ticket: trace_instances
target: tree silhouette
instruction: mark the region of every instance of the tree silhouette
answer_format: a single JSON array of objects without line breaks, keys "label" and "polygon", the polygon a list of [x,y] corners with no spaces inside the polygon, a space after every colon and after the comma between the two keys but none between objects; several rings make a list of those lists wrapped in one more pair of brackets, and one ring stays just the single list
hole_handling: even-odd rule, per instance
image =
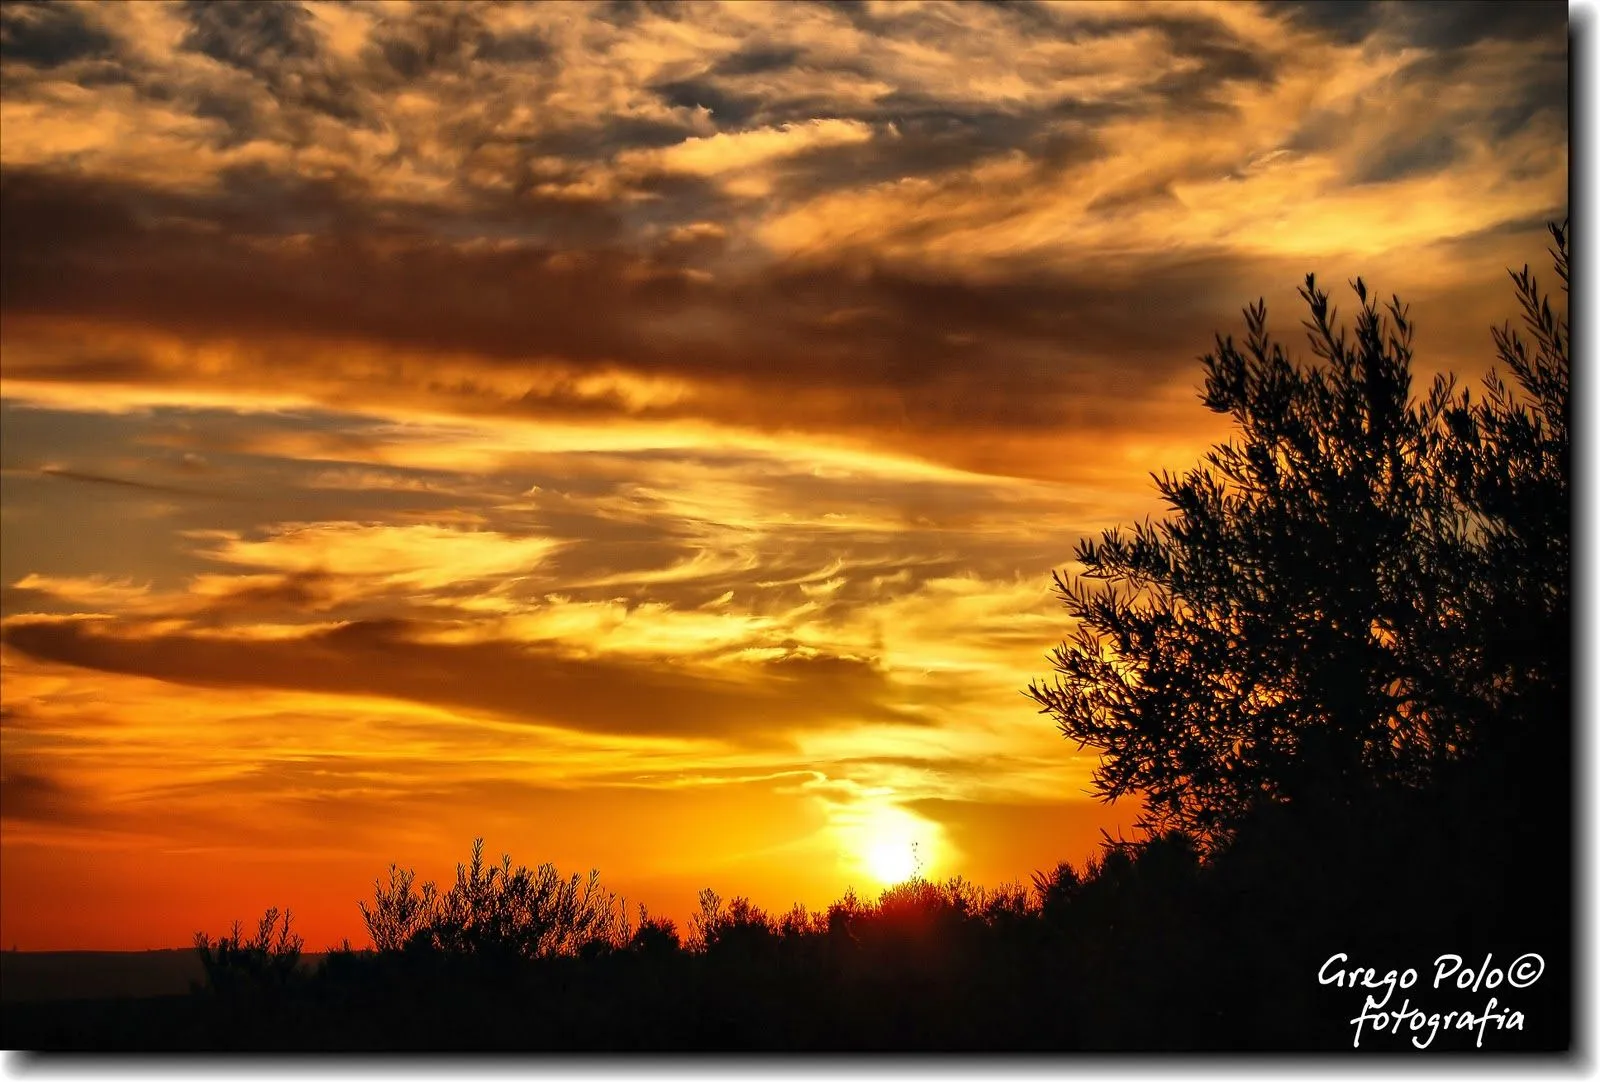
[{"label": "tree silhouette", "polygon": [[[1359,277],[1351,284],[1360,304],[1352,337],[1311,275],[1300,292],[1311,313],[1305,325],[1317,363],[1299,364],[1268,334],[1264,302],[1246,308],[1243,348],[1227,337],[1204,359],[1204,406],[1232,418],[1236,433],[1188,473],[1155,478],[1170,515],[1078,544],[1082,573],[1055,582],[1078,630],[1052,654],[1056,676],[1027,690],[1069,738],[1103,753],[1093,783],[1106,800],[1137,793],[1147,801],[1141,825],[1158,832],[1177,829],[1220,843],[1265,805],[1337,807],[1377,788],[1415,788],[1437,781],[1447,764],[1479,750],[1490,729],[1503,734],[1564,702],[1569,587],[1566,320],[1552,311],[1525,269],[1514,277],[1537,347],[1532,351],[1507,328],[1494,339],[1528,401],[1519,400],[1492,374],[1486,399],[1475,404],[1441,376],[1419,402],[1411,397],[1412,324],[1397,297],[1381,310]],[[1558,271],[1566,278],[1566,234],[1552,225]],[[1538,720],[1545,727],[1564,724],[1564,710]]]}]

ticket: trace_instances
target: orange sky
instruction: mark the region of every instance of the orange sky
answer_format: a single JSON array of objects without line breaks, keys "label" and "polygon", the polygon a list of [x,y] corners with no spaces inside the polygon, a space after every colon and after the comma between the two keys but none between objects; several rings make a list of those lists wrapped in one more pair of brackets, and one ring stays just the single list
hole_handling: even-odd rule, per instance
[{"label": "orange sky", "polygon": [[1185,467],[1226,430],[1197,404],[1198,356],[1261,295],[1285,337],[1298,330],[1292,291],[1308,270],[1333,283],[1358,275],[1413,304],[1421,376],[1445,368],[1474,379],[1492,356],[1487,328],[1512,314],[1504,267],[1543,260],[1543,222],[1567,213],[1566,7],[1270,4],[106,5],[62,2],[0,11],[0,698],[0,946],[28,949],[176,946],[275,904],[293,906],[311,948],[363,936],[356,904],[391,860],[445,881],[479,834],[490,852],[582,871],[682,922],[703,885],[777,909],[872,890],[912,845],[922,872],[997,884],[1085,854],[1134,814],[1087,800],[1091,753],[1078,753],[1021,694],[1068,628],[1049,586],[1080,536],[1159,511],[1148,473]]}]

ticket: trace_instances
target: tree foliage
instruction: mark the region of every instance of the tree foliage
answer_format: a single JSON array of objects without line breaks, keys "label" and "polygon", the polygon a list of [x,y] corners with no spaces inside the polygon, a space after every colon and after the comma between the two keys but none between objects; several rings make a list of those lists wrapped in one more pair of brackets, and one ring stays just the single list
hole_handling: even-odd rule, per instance
[{"label": "tree foliage", "polygon": [[[1440,376],[1420,399],[1411,396],[1413,324],[1398,297],[1381,307],[1358,277],[1353,335],[1310,275],[1301,291],[1314,363],[1300,363],[1268,333],[1264,302],[1245,309],[1245,341],[1219,336],[1204,364],[1203,405],[1232,419],[1235,435],[1187,473],[1154,478],[1169,515],[1079,543],[1080,573],[1055,580],[1077,630],[1052,654],[1055,678],[1030,685],[1029,693],[1073,741],[1103,754],[1093,782],[1102,798],[1143,797],[1145,826],[1221,841],[1267,804],[1337,806],[1375,788],[1426,786],[1520,721],[1560,705],[1565,696],[1569,574],[1567,326],[1525,268],[1513,277],[1534,345],[1505,327],[1493,333],[1501,360],[1512,372],[1520,397],[1492,372],[1479,402]],[[1558,273],[1566,280],[1567,234],[1552,225]],[[1544,726],[1565,724],[1560,710]]]},{"label": "tree foliage", "polygon": [[[1570,335],[1566,316],[1553,308],[1526,266],[1511,275],[1531,343],[1506,324],[1492,330],[1498,356],[1515,381],[1509,386],[1497,369],[1490,372],[1481,401],[1467,397],[1446,416],[1450,432],[1444,464],[1455,496],[1472,517],[1475,531],[1457,594],[1474,631],[1472,665],[1461,670],[1484,714],[1483,737],[1503,751],[1508,729],[1524,736],[1564,724],[1570,683]],[[1556,243],[1552,251],[1563,294],[1569,289],[1566,231],[1551,227]],[[1546,738],[1528,742],[1548,747]]]}]

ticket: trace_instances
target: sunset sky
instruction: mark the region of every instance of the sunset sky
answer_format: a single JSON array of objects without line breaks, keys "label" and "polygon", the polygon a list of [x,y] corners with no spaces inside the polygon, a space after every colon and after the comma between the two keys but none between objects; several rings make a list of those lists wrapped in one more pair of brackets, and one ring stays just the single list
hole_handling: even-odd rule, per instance
[{"label": "sunset sky", "polygon": [[275,904],[294,907],[310,949],[364,936],[356,904],[392,860],[444,881],[480,834],[489,852],[585,872],[682,923],[704,885],[780,910],[877,889],[899,864],[994,885],[1087,853],[1136,814],[1086,796],[1092,753],[1079,753],[1022,694],[1069,627],[1050,586],[1081,536],[1160,512],[1148,474],[1187,467],[1227,430],[1198,404],[1199,357],[1263,295],[1277,331],[1302,344],[1294,288],[1309,270],[1331,285],[1357,276],[1412,303],[1421,377],[1446,368],[1473,382],[1493,359],[1488,327],[1514,315],[1506,266],[1548,268],[1544,222],[1567,214],[1568,145],[1566,5],[1282,4],[81,4],[0,8],[0,527],[0,810],[0,948],[174,947]]}]

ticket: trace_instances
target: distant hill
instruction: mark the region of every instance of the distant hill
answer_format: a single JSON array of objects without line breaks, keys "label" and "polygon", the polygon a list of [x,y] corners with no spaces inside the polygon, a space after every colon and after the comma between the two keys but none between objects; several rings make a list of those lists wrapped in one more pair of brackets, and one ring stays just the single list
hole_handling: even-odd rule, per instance
[{"label": "distant hill", "polygon": [[[189,991],[192,982],[204,982],[204,973],[198,956],[193,948],[125,952],[103,951],[0,951],[0,1003],[13,1003],[125,997],[142,997],[180,994]],[[301,964],[314,965],[321,960],[321,954],[304,954]]]}]

